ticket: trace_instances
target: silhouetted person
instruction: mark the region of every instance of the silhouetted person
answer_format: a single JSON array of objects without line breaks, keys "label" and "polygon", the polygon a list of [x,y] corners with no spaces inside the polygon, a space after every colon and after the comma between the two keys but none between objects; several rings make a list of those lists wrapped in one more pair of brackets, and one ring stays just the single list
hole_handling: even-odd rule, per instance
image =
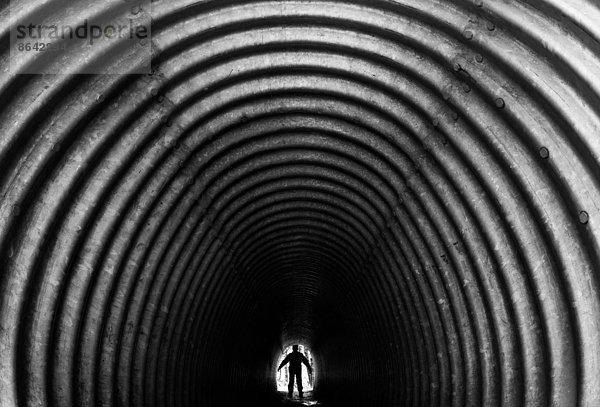
[{"label": "silhouetted person", "polygon": [[287,355],[285,359],[281,363],[278,368],[278,371],[289,362],[289,372],[288,395],[291,398],[293,394],[294,382],[296,378],[299,395],[300,399],[303,397],[302,388],[302,380],[301,376],[302,368],[302,362],[306,366],[309,373],[312,374],[312,369],[309,362],[305,356],[298,351],[298,345],[293,345],[293,352]]}]

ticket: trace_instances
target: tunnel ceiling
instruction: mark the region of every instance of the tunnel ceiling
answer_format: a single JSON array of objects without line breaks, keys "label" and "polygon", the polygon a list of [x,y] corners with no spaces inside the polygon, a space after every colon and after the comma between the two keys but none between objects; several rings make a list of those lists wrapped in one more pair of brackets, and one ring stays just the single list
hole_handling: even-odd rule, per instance
[{"label": "tunnel ceiling", "polygon": [[[141,75],[22,75],[32,61],[24,58],[9,68],[9,5],[3,1],[0,17],[3,56],[0,65],[0,406],[225,405],[224,399],[274,388],[273,364],[283,347],[298,341],[312,347],[318,367],[317,389],[330,397],[330,405],[419,406],[600,406],[600,239],[600,7],[594,0],[466,1],[161,1],[152,2],[152,73]],[[52,10],[59,18],[77,12],[81,18],[116,7],[117,1],[102,2],[93,10],[77,10],[77,2],[37,1],[14,2],[12,12],[23,17]],[[73,54],[63,58],[47,56],[46,64],[76,73],[96,61]],[[111,62],[134,72],[141,61],[130,55]]]}]

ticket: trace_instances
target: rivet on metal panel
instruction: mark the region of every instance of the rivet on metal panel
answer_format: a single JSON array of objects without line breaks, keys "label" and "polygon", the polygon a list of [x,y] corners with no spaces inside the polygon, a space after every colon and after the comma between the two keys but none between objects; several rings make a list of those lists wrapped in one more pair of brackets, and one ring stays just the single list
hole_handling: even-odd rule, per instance
[{"label": "rivet on metal panel", "polygon": [[458,113],[453,111],[451,115],[454,121],[455,119],[455,121],[458,120],[459,116]]},{"label": "rivet on metal panel", "polygon": [[505,103],[503,99],[502,98],[498,98],[495,100],[495,104],[497,108],[501,109],[505,107]]},{"label": "rivet on metal panel", "polygon": [[475,59],[478,63],[482,63],[483,61],[483,56],[481,54],[477,54],[475,57]]},{"label": "rivet on metal panel", "polygon": [[464,31],[463,35],[466,39],[470,39],[469,40],[473,38],[473,32],[469,30],[465,30],[467,31]]},{"label": "rivet on metal panel", "polygon": [[456,71],[460,71],[461,69],[461,65],[457,62],[453,64],[453,70]]},{"label": "rivet on metal panel", "polygon": [[540,157],[544,159],[548,159],[550,154],[548,149],[545,147],[541,147],[539,150]]},{"label": "rivet on metal panel", "polygon": [[579,222],[582,224],[588,224],[589,220],[589,214],[585,211],[581,211],[579,214]]},{"label": "rivet on metal panel", "polygon": [[483,1],[481,0],[475,0],[475,3],[476,7],[483,7]]},{"label": "rivet on metal panel", "polygon": [[467,84],[465,83],[464,82],[463,87],[464,92],[469,93],[471,91],[471,87]]},{"label": "rivet on metal panel", "polygon": [[494,23],[490,21],[489,20],[486,24],[486,28],[490,31],[496,30],[495,29],[496,27]]}]

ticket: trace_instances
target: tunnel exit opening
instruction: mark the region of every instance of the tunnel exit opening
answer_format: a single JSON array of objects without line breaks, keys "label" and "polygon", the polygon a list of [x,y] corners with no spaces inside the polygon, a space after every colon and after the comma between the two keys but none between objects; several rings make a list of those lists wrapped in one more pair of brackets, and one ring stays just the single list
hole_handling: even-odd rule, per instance
[{"label": "tunnel exit opening", "polygon": [[[308,361],[313,371],[310,375],[306,366],[302,366],[301,371],[301,387],[305,393],[313,390],[315,368],[312,354],[306,345],[298,345],[298,350]],[[278,391],[287,391],[289,390],[288,386],[290,381],[290,363],[287,363],[276,372],[276,385]],[[277,367],[281,366],[282,362],[293,352],[293,346],[287,346],[277,360]],[[297,391],[300,386],[294,385],[294,391]]]}]

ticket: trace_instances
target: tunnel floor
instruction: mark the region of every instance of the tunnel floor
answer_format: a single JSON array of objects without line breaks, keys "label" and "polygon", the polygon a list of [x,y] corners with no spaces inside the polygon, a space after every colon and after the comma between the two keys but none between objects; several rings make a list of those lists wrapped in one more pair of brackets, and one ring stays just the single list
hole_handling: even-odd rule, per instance
[{"label": "tunnel floor", "polygon": [[279,391],[278,394],[280,398],[280,406],[302,406],[321,407],[325,407],[325,405],[318,401],[314,396],[313,391],[308,391],[304,392],[304,399],[299,399],[296,391],[293,398],[291,399],[287,396],[287,392],[283,391]]}]

